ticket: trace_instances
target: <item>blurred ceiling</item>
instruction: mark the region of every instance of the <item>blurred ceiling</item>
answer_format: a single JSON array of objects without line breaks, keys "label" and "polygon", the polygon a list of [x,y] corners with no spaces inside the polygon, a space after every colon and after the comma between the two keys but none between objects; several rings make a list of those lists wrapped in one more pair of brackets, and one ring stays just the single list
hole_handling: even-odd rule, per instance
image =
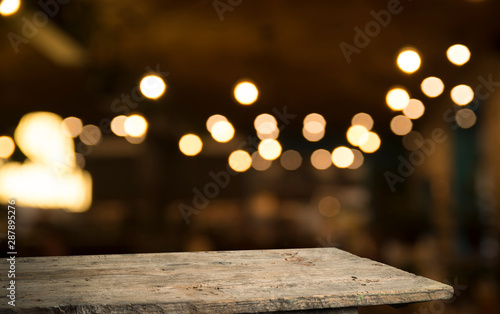
[{"label": "blurred ceiling", "polygon": [[[158,101],[143,101],[135,108],[151,119],[151,130],[165,131],[175,137],[186,131],[204,131],[206,118],[215,113],[226,114],[237,127],[250,130],[256,114],[287,106],[289,112],[303,116],[314,111],[324,114],[332,130],[346,131],[353,114],[362,111],[370,113],[376,120],[375,128],[385,132],[392,114],[384,102],[386,91],[393,85],[406,85],[413,97],[424,97],[418,88],[422,79],[431,75],[440,76],[448,87],[460,82],[473,84],[479,73],[487,73],[491,58],[500,53],[500,1],[428,0],[401,0],[401,13],[391,15],[391,21],[372,37],[360,53],[351,55],[352,61],[348,63],[339,46],[342,41],[354,46],[355,27],[362,29],[375,18],[370,12],[384,10],[396,1],[234,1],[74,0],[57,6],[51,23],[73,39],[84,54],[74,57],[82,62],[71,67],[48,57],[40,46],[55,47],[47,41],[31,39],[19,45],[17,54],[7,38],[10,32],[22,35],[22,27],[43,9],[37,1],[24,1],[20,12],[12,17],[3,17],[0,21],[0,104],[0,133],[11,133],[23,113],[39,110],[48,110],[65,116],[74,115],[82,118],[84,122],[97,124],[103,118],[125,113],[113,111],[111,104],[123,94],[129,96],[148,68],[167,72],[168,93]],[[241,78],[250,78],[259,86],[260,98],[253,106],[241,107],[232,98],[233,85]],[[407,44],[417,48],[423,61],[421,69],[411,76],[396,69],[395,61],[398,51]],[[446,59],[445,50],[454,43],[465,43],[472,52],[471,61],[464,67],[453,66]],[[214,4],[237,4],[224,12],[222,21]],[[449,97],[428,101],[437,106],[452,106]],[[301,124],[296,122],[296,131],[300,132]],[[40,33],[50,28],[40,27]]]}]

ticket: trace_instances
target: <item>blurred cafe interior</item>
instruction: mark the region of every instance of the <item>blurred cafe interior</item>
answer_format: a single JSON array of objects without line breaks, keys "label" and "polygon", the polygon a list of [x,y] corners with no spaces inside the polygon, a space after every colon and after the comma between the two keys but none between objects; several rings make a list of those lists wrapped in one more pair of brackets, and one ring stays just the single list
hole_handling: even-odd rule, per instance
[{"label": "blurred cafe interior", "polygon": [[0,177],[0,239],[4,248],[7,244],[7,203],[16,200],[16,243],[19,257],[287,248],[334,247],[454,286],[454,299],[440,304],[416,304],[403,308],[373,307],[371,313],[500,313],[500,215],[500,2],[492,0],[279,1],[219,0],[211,1],[109,0],[1,0],[0,5]]}]

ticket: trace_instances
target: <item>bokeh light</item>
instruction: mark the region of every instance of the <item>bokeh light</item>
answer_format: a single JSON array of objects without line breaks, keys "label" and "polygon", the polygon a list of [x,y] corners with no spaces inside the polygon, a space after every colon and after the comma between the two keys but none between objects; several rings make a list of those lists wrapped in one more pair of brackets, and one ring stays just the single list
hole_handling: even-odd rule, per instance
[{"label": "bokeh light", "polygon": [[145,132],[142,136],[138,137],[133,137],[129,135],[126,135],[125,138],[129,143],[134,144],[141,144],[146,138],[146,134]]},{"label": "bokeh light", "polygon": [[351,123],[353,126],[356,125],[360,125],[365,127],[368,131],[372,129],[374,124],[374,120],[373,119],[369,114],[361,112],[353,116]]},{"label": "bokeh light", "polygon": [[231,140],[234,136],[235,131],[234,128],[230,122],[226,121],[218,121],[212,126],[211,130],[211,134],[214,140],[221,143],[225,143]]},{"label": "bokeh light", "polygon": [[409,133],[412,129],[413,125],[412,121],[406,116],[404,115],[399,115],[392,118],[390,125],[391,130],[397,135],[405,135]]},{"label": "bokeh light", "polygon": [[324,149],[318,149],[313,152],[311,156],[311,163],[313,167],[319,170],[324,170],[328,168],[332,165],[331,154],[330,152]]},{"label": "bokeh light", "polygon": [[212,128],[214,124],[220,121],[228,121],[226,117],[222,115],[218,114],[216,114],[209,117],[206,122],[206,127],[209,132],[212,132]]},{"label": "bokeh light", "polygon": [[91,124],[88,124],[83,127],[81,132],[79,136],[80,140],[85,144],[91,146],[99,144],[102,138],[102,134],[100,129],[96,126]]},{"label": "bokeh light", "polygon": [[75,153],[76,166],[81,169],[83,169],[84,168],[86,163],[85,158],[82,153]]},{"label": "bokeh light", "polygon": [[280,143],[276,140],[272,139],[266,139],[262,141],[261,141],[258,146],[258,150],[263,159],[270,160],[274,160],[278,158],[281,154],[281,150],[282,150]]},{"label": "bokeh light", "polygon": [[405,89],[401,88],[393,88],[387,93],[386,98],[386,102],[387,104],[391,109],[396,111],[404,109],[408,104],[410,97],[408,93]]},{"label": "bokeh light", "polygon": [[348,148],[344,146],[339,146],[333,150],[331,159],[332,159],[333,164],[339,168],[346,168],[350,166],[353,163],[354,159],[354,155],[352,151]]},{"label": "bokeh light", "polygon": [[181,152],[187,156],[194,156],[200,153],[202,149],[203,145],[202,141],[199,136],[198,136],[194,134],[187,134],[183,136],[182,136],[180,140],[179,141],[179,147]]},{"label": "bokeh light", "polygon": [[280,160],[282,167],[288,170],[295,170],[299,168],[301,166],[302,162],[302,158],[299,152],[298,152],[294,150],[287,150],[281,155]]},{"label": "bokeh light", "polygon": [[402,138],[403,145],[407,150],[412,151],[416,151],[420,149],[421,148],[424,141],[424,140],[423,136],[418,132],[416,131],[412,131],[406,135]]},{"label": "bokeh light", "polygon": [[261,132],[257,131],[257,136],[260,140],[269,139],[276,139],[278,138],[280,133],[279,128],[276,127],[272,132],[273,133],[259,133]]},{"label": "bokeh light", "polygon": [[379,136],[374,132],[370,131],[362,135],[360,139],[360,143],[362,143],[359,147],[363,152],[368,153],[372,153],[378,150],[381,144],[381,141]]},{"label": "bokeh light", "polygon": [[455,44],[448,48],[447,52],[446,52],[448,60],[452,63],[456,65],[462,65],[468,62],[470,58],[471,54],[469,49],[464,45],[459,44]]},{"label": "bokeh light", "polygon": [[409,74],[413,73],[419,69],[421,64],[421,59],[419,55],[415,50],[411,49],[406,49],[399,54],[397,58],[397,64],[400,69],[404,72]]},{"label": "bokeh light", "polygon": [[353,151],[354,159],[351,165],[347,167],[349,168],[347,169],[357,169],[363,165],[364,161],[364,157],[361,151],[360,151],[356,149],[351,149],[352,153]]},{"label": "bokeh light", "polygon": [[63,121],[61,125],[63,134],[64,134],[69,137],[75,138],[76,137],[81,133],[83,126],[82,120],[76,117],[68,117],[63,120]]},{"label": "bokeh light", "polygon": [[306,128],[302,128],[302,133],[305,139],[311,142],[315,142],[319,141],[324,137],[325,133],[324,129],[322,132],[318,133],[313,133],[309,132]]},{"label": "bokeh light", "polygon": [[424,105],[420,100],[416,99],[410,99],[410,100],[407,106],[402,111],[404,115],[411,119],[416,119],[421,118],[425,111],[425,107]]},{"label": "bokeh light", "polygon": [[304,126],[302,130],[303,135],[305,139],[312,142],[316,142],[320,140],[324,137],[325,133],[326,120],[323,116],[317,113],[311,113],[306,116],[303,121]]},{"label": "bokeh light", "polygon": [[431,76],[433,77],[428,77],[423,80],[421,84],[421,89],[424,94],[428,97],[431,98],[437,97],[437,96],[441,95],[444,89],[444,84],[440,78],[435,77]]},{"label": "bokeh light", "polygon": [[[92,181],[89,173],[81,170],[76,165],[76,156],[74,150],[74,140],[64,135],[61,127],[63,120],[60,116],[49,112],[35,112],[24,115],[21,119],[14,133],[14,139],[19,148],[27,158],[23,163],[17,162],[6,163],[0,167],[0,200],[2,201],[15,195],[19,198],[15,202],[21,206],[52,209],[63,209],[74,212],[83,212],[89,208],[92,200]],[[88,129],[84,127],[80,136]],[[99,128],[95,127],[100,132]]]},{"label": "bokeh light", "polygon": [[333,217],[339,213],[341,209],[341,205],[338,199],[332,196],[325,196],[319,201],[318,208],[320,214],[326,217]]},{"label": "bokeh light", "polygon": [[[83,171],[75,166],[65,168],[63,163],[55,172],[53,167],[47,167],[48,165],[32,161],[25,161],[24,163],[14,162],[9,162],[0,167],[0,202],[4,202],[16,195],[16,205],[20,207],[25,207],[49,209],[63,209],[70,212],[83,212],[89,209],[92,202],[92,180],[90,175],[87,171]],[[60,129],[60,122],[56,127]],[[61,136],[70,139],[61,133]]]},{"label": "bokeh light", "polygon": [[471,87],[467,85],[463,84],[454,87],[451,91],[451,97],[454,103],[461,106],[465,105],[469,103],[473,100],[474,96],[474,93]]},{"label": "bokeh light", "polygon": [[363,143],[360,140],[363,134],[367,133],[368,131],[366,127],[361,125],[352,125],[347,131],[346,135],[347,139],[351,145],[356,146],[358,146]]},{"label": "bokeh light", "polygon": [[132,137],[141,137],[145,134],[146,134],[148,127],[148,123],[146,119],[142,116],[137,114],[127,117],[124,123],[124,128],[127,134],[128,135]]},{"label": "bokeh light", "polygon": [[470,128],[476,124],[477,118],[476,114],[472,110],[467,108],[463,108],[463,109],[458,110],[455,115],[455,118],[456,122],[461,128],[466,129]]},{"label": "bokeh light", "polygon": [[311,121],[304,125],[304,128],[307,133],[317,134],[320,133],[324,132],[324,130],[325,130],[323,125],[316,121]]},{"label": "bokeh light", "polygon": [[124,115],[120,115],[113,118],[110,125],[111,131],[116,135],[121,137],[125,137],[127,134],[127,133],[125,129],[125,122],[127,118],[128,117]]},{"label": "bokeh light", "polygon": [[306,116],[303,121],[304,128],[310,133],[316,134],[319,133],[323,132],[326,126],[326,119],[321,115],[317,113],[311,113]]},{"label": "bokeh light", "polygon": [[14,139],[16,144],[26,157],[31,160],[49,167],[59,166],[72,169],[75,165],[74,148],[74,140],[68,137],[63,134],[61,126],[63,119],[58,115],[48,112],[33,112],[24,115],[21,119],[14,133]]},{"label": "bokeh light", "polygon": [[151,99],[156,99],[162,96],[164,93],[167,87],[165,83],[162,78],[156,75],[148,75],[144,77],[143,77],[141,81],[140,82],[140,89],[143,95],[148,98]]},{"label": "bokeh light", "polygon": [[271,134],[275,132],[276,132],[277,126],[277,122],[274,116],[273,116],[269,114],[261,114],[255,118],[254,122],[254,126],[257,132],[263,134]]},{"label": "bokeh light", "polygon": [[8,159],[14,152],[15,150],[15,144],[13,139],[9,136],[0,136],[0,158]]},{"label": "bokeh light", "polygon": [[251,166],[252,162],[252,159],[249,153],[245,151],[241,150],[237,150],[233,152],[232,152],[228,159],[229,165],[234,171],[239,172],[244,172],[248,170]]},{"label": "bokeh light", "polygon": [[8,16],[13,14],[17,12],[19,10],[21,2],[20,0],[2,0],[0,4],[0,14],[4,16]]},{"label": "bokeh light", "polygon": [[234,96],[235,98],[240,104],[245,105],[250,105],[254,103],[257,99],[259,93],[257,87],[252,83],[247,81],[243,81],[245,82],[238,83],[234,89]]},{"label": "bokeh light", "polygon": [[264,159],[262,157],[258,151],[256,151],[251,154],[252,159],[252,167],[256,170],[260,171],[264,171],[270,168],[272,164],[272,161]]}]

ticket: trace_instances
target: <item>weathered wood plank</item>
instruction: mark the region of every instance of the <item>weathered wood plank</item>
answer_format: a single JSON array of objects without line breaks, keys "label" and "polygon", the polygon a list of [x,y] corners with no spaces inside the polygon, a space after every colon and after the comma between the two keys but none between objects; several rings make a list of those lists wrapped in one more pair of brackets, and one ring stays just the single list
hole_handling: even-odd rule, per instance
[{"label": "weathered wood plank", "polygon": [[[49,257],[18,258],[16,266],[16,310],[44,313],[63,313],[173,312],[232,313],[239,312],[248,313],[353,307],[380,304],[397,304],[450,298],[453,294],[453,288],[435,281],[414,275],[383,264],[359,257],[335,248],[175,253]],[[2,262],[0,268],[4,288],[7,281],[7,262]],[[0,307],[2,311],[14,309],[5,302]]]},{"label": "weathered wood plank", "polygon": [[282,314],[358,314],[358,308],[356,307],[350,307],[348,308],[324,309],[303,310],[293,311],[283,311],[275,312],[273,313]]}]

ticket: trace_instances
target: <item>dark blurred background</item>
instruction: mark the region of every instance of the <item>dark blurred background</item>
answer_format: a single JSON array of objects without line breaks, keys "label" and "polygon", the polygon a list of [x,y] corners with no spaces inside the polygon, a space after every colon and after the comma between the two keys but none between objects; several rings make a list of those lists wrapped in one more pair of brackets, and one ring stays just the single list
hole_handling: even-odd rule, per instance
[{"label": "dark blurred background", "polygon": [[[253,1],[56,0],[50,1],[22,1],[18,11],[0,18],[0,137],[0,199],[3,204],[16,197],[17,249],[19,256],[38,256],[280,248],[335,247],[455,286],[456,298],[449,302],[416,304],[398,310],[387,306],[367,308],[359,313],[498,313],[500,292],[499,258],[500,144],[500,2],[491,0],[311,1]],[[52,138],[44,144],[41,130],[32,140],[40,146],[30,154],[14,133],[23,115],[43,111],[80,119],[90,133],[70,138],[74,170],[63,170],[64,175],[91,175],[92,185],[90,204],[74,210],[22,189],[31,186],[49,189],[52,183],[5,170],[54,150]],[[361,112],[369,114],[382,144],[374,153],[364,153],[357,169],[342,169],[330,163],[320,167],[310,160],[314,152],[322,148],[330,153],[338,146],[354,148],[345,137],[354,115]],[[228,168],[228,156],[238,148],[253,154],[259,142],[253,120],[263,112],[273,115],[281,128],[278,139],[283,152],[293,150],[291,162],[283,154],[268,167],[257,164],[238,174]],[[402,113],[387,106],[386,93],[395,86],[404,87],[412,98],[420,99],[426,107],[423,117],[412,120],[412,132],[405,136],[396,135],[390,120]],[[116,116],[142,115],[148,122],[147,132],[139,138],[117,136],[109,125]],[[224,115],[235,128],[234,138],[226,143],[215,142],[206,126],[207,119],[214,114]],[[138,87],[142,78],[150,73],[162,78],[167,87],[165,93],[157,99],[144,98]],[[304,118],[311,113],[321,114],[327,123],[321,140],[310,141],[303,136]],[[258,88],[258,99],[249,106],[239,104],[232,91],[240,80],[251,80]],[[399,52],[409,46],[419,53],[422,62],[416,73],[403,73],[396,63]],[[194,133],[203,141],[203,150],[194,156],[186,156],[178,147],[182,135]],[[458,107],[450,97],[452,87],[463,83],[475,90],[474,101]],[[455,43],[469,47],[470,60],[459,67],[448,60],[446,50]],[[434,75],[444,82],[444,91],[438,97],[426,97],[421,88],[421,80]],[[2,211],[0,229],[5,232],[8,218]],[[4,9],[16,1],[3,0]],[[71,194],[60,188],[61,199]],[[53,186],[65,187],[66,179]]]}]

